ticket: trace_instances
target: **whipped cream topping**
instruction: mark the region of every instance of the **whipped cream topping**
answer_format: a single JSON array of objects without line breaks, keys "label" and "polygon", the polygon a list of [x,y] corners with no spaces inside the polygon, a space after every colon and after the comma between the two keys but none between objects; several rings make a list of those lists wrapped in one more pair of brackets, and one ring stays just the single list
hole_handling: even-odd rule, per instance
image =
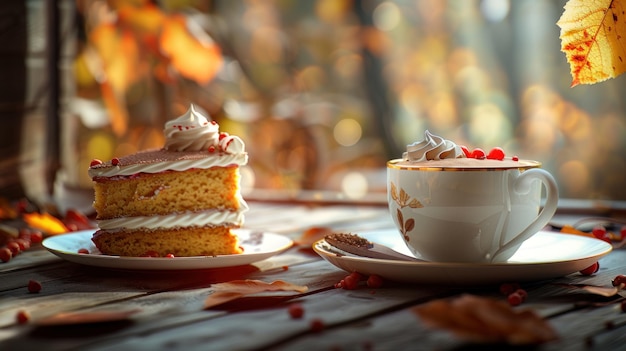
[{"label": "whipped cream topping", "polygon": [[403,158],[405,161],[416,162],[431,160],[438,160],[456,158],[462,158],[466,157],[461,148],[453,142],[432,134],[427,129],[424,134],[424,139],[409,145],[407,145],[407,151],[403,153]]},{"label": "whipped cream topping", "polygon": [[142,216],[115,218],[111,219],[98,220],[98,227],[103,230],[114,231],[124,229],[133,229],[144,228],[149,229],[185,227],[195,226],[195,227],[231,225],[238,227],[242,226],[244,222],[244,214],[248,209],[248,205],[240,198],[240,208],[238,211],[218,210],[211,210],[199,212],[188,212],[157,216]]},{"label": "whipped cream topping", "polygon": [[[92,167],[87,171],[91,178],[101,177],[132,176],[141,173],[158,173],[168,171],[183,171],[195,168],[200,169],[207,169],[215,167],[241,166],[247,164],[248,158],[247,153],[238,153],[236,154],[216,154],[215,157],[191,158],[188,159],[184,158],[172,160],[149,163],[142,162],[138,163],[125,164],[116,166],[109,165],[110,161],[104,164],[104,167]],[[122,162],[125,159],[121,158]]]},{"label": "whipped cream topping", "polygon": [[208,119],[197,110],[192,104],[185,114],[165,124],[164,131],[166,141],[162,150],[150,150],[91,165],[88,171],[90,178],[103,177],[130,176],[140,173],[157,173],[167,171],[183,171],[195,168],[206,169],[214,167],[243,166],[248,163],[248,155],[245,150],[245,144],[241,138],[219,131],[219,125],[214,121]]},{"label": "whipped cream topping", "polygon": [[206,117],[201,114],[195,109],[192,103],[187,112],[178,118],[165,123],[164,133],[166,138],[165,149],[172,151],[194,151],[207,150],[210,146],[217,147],[219,139],[219,126],[213,119],[209,122]]}]

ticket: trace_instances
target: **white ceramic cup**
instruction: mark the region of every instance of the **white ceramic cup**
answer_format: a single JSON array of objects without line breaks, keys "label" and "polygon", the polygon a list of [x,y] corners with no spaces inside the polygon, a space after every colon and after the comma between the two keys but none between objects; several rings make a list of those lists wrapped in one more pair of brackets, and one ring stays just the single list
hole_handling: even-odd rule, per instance
[{"label": "white ceramic cup", "polygon": [[[543,228],[555,213],[558,202],[558,187],[551,174],[540,168],[541,163],[533,161],[509,161],[508,166],[493,166],[495,161],[485,160],[484,166],[475,167],[449,166],[433,167],[423,163],[412,166],[398,159],[387,162],[387,197],[391,216],[410,250],[417,256],[427,260],[441,262],[505,262],[518,250],[521,244]],[[545,205],[540,212],[542,183],[547,191]]]}]

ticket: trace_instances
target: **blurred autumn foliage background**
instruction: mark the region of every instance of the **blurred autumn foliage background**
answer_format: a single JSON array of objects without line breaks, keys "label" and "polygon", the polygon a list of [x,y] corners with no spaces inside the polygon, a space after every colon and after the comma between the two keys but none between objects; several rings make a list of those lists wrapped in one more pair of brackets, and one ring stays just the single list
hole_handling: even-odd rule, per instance
[{"label": "blurred autumn foliage background", "polygon": [[626,120],[625,77],[620,77],[594,85],[570,87],[572,79],[565,55],[560,50],[558,20],[566,0],[310,0],[234,0],[76,0],[75,55],[71,70],[76,89],[62,123],[62,162],[59,179],[68,187],[92,189],[86,171],[91,158],[107,159],[163,144],[163,123],[183,113],[191,102],[200,106],[227,131],[245,139],[251,163],[242,170],[245,189],[273,189],[294,193],[309,189],[337,191],[354,200],[385,191],[385,161],[400,156],[405,145],[422,138],[425,129],[470,147],[503,147],[507,154],[538,160],[557,178],[563,198],[626,200]]}]

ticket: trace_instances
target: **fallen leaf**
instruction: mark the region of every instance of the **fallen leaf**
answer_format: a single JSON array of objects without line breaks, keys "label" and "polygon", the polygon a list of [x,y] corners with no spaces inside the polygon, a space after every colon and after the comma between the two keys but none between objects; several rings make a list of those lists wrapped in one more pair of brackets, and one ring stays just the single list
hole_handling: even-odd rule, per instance
[{"label": "fallen leaf", "polygon": [[215,291],[206,298],[204,305],[205,309],[219,305],[239,298],[248,295],[268,291],[293,291],[301,293],[308,291],[308,287],[293,284],[279,280],[269,283],[258,280],[236,280],[211,285],[214,290]]},{"label": "fallen leaf", "polygon": [[610,287],[590,285],[578,284],[557,284],[557,285],[574,290],[579,290],[593,294],[605,297],[609,297],[616,296],[622,290],[623,286],[610,286]]},{"label": "fallen leaf", "polygon": [[332,229],[327,227],[311,227],[304,231],[303,233],[295,242],[298,246],[302,247],[309,248],[316,242],[322,239],[327,235],[332,234]]},{"label": "fallen leaf", "polygon": [[66,312],[58,313],[48,317],[42,318],[36,321],[35,324],[39,326],[55,326],[68,325],[85,324],[104,323],[120,321],[128,319],[132,315],[140,311],[137,308],[132,310],[100,311],[94,311]]},{"label": "fallen leaf", "polygon": [[31,213],[25,213],[23,216],[24,221],[32,228],[38,229],[49,235],[53,235],[65,233],[69,231],[62,221],[53,216],[48,213],[42,213],[35,212]]},{"label": "fallen leaf", "polygon": [[223,60],[219,46],[211,40],[206,33],[195,26],[193,22],[188,22],[186,18],[180,15],[175,15],[165,18],[160,39],[160,46],[162,51],[171,61],[172,67],[184,77],[195,81],[202,84],[207,83],[214,78],[217,73],[222,66]]},{"label": "fallen leaf", "polygon": [[512,308],[507,302],[467,294],[451,299],[438,299],[413,308],[413,312],[426,324],[432,327],[450,331],[458,337],[472,342],[489,343],[507,343],[513,345],[521,345],[540,344],[556,339],[557,335],[548,323],[531,310],[520,310]]},{"label": "fallen leaf", "polygon": [[561,28],[560,38],[561,42],[561,49],[566,55],[570,68],[573,80],[570,86],[574,87],[579,84],[592,84],[616,77],[626,71],[626,7],[618,0],[569,0],[565,5],[563,14],[556,24]]}]

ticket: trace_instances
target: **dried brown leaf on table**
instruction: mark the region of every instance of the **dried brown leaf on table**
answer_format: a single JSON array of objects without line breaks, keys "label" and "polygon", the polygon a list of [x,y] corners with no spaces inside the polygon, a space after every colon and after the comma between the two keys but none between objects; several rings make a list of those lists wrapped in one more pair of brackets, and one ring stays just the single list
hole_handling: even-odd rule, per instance
[{"label": "dried brown leaf on table", "polygon": [[626,71],[626,8],[620,0],[569,0],[565,5],[563,14],[557,23],[560,28],[561,50],[565,53],[570,66],[572,77],[571,87],[581,84],[592,84],[616,77]]},{"label": "dried brown leaf on table", "polygon": [[622,286],[612,286],[610,287],[590,285],[578,284],[557,284],[569,289],[578,290],[605,297],[610,297],[618,295],[621,290]]},{"label": "dried brown leaf on table", "polygon": [[460,338],[471,342],[490,343],[506,343],[514,345],[522,345],[539,344],[557,339],[557,334],[547,322],[532,311],[515,309],[503,301],[466,294],[456,298],[435,300],[413,308],[413,312],[426,324],[434,328],[443,329],[451,332]]},{"label": "dried brown leaf on table", "polygon": [[269,283],[262,281],[245,279],[247,280],[235,280],[223,283],[213,284],[212,287],[215,291],[207,297],[204,304],[204,308],[207,309],[247,295],[268,291],[292,291],[302,293],[307,291],[308,287],[294,284],[279,280]]},{"label": "dried brown leaf on table", "polygon": [[309,248],[317,241],[323,239],[327,235],[331,234],[333,232],[331,228],[325,227],[311,227],[304,231],[302,235],[296,241],[295,239],[297,245],[303,247]]}]

